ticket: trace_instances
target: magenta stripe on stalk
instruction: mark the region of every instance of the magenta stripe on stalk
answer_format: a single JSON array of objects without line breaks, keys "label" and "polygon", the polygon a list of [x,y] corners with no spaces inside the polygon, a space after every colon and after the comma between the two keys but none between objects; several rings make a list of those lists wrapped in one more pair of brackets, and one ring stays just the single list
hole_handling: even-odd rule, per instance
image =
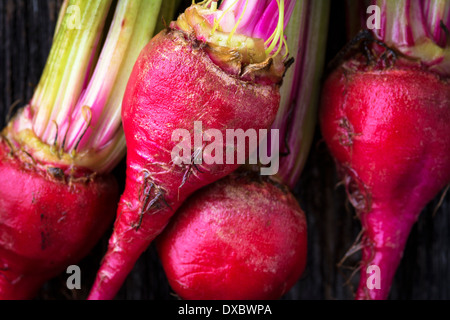
[{"label": "magenta stripe on stalk", "polygon": [[[276,28],[278,21],[278,11],[279,13],[278,2],[275,0],[270,0],[270,2],[259,21],[256,25],[252,33],[252,37],[257,38],[261,38],[265,40],[269,39],[272,34]],[[289,21],[295,6],[295,0],[285,0],[285,28]]]},{"label": "magenta stripe on stalk", "polygon": [[[241,21],[237,30],[238,33],[246,34],[249,30],[251,35],[254,28],[260,17],[264,12],[266,6],[268,2],[267,0],[248,0],[248,4]],[[241,0],[236,14],[236,20],[238,19],[245,8],[246,0]]]}]

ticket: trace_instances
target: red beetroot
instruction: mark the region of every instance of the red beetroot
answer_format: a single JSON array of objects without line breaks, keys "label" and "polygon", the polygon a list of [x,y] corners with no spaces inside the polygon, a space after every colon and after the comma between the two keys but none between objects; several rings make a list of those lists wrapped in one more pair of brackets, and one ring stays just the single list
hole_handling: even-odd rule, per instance
[{"label": "red beetroot", "polygon": [[229,300],[264,299],[278,299],[291,288],[301,275],[305,267],[306,260],[307,234],[305,216],[289,189],[295,185],[303,167],[303,163],[309,150],[307,141],[315,122],[315,110],[314,96],[318,95],[320,72],[310,72],[321,68],[321,55],[328,17],[329,2],[316,0],[298,2],[285,31],[289,50],[296,58],[283,80],[280,108],[272,128],[281,129],[281,136],[286,138],[284,146],[289,153],[280,158],[279,170],[275,177],[262,176],[246,167],[243,171],[232,174],[194,193],[179,209],[157,241],[158,252],[170,284],[175,293],[185,299],[225,299]]},{"label": "red beetroot", "polygon": [[175,292],[183,299],[223,299],[227,300],[278,299],[291,288],[302,274],[306,264],[307,242],[307,232],[305,215],[288,188],[275,182],[270,178],[257,178],[242,173],[230,175],[207,187],[200,190],[186,201],[177,213],[176,217],[157,240],[158,251],[170,285]]},{"label": "red beetroot", "polygon": [[[47,280],[61,272],[69,265],[76,263],[87,254],[112,222],[119,198],[118,184],[110,172],[125,154],[125,141],[120,121],[121,103],[125,86],[133,65],[140,51],[152,36],[160,11],[161,1],[118,1],[112,6],[112,0],[76,0],[77,12],[66,0],[62,6],[52,45],[44,71],[30,101],[10,121],[0,135],[0,299],[17,299],[32,298],[38,288]],[[76,21],[82,21],[82,27],[74,27],[74,17],[77,13]],[[170,8],[166,7],[160,14],[169,14]],[[106,18],[114,10],[111,21]]]},{"label": "red beetroot", "polygon": [[[363,234],[361,242],[362,254],[360,285],[356,294],[356,299],[386,299],[397,267],[401,259],[410,230],[424,207],[450,180],[450,85],[449,80],[417,67],[377,68],[368,67],[354,59],[342,65],[328,77],[323,89],[323,99],[320,117],[322,132],[347,186],[349,199],[356,208],[362,224]],[[372,265],[379,267],[380,287],[376,287],[377,279],[372,276]]]},{"label": "red beetroot", "polygon": [[280,97],[278,83],[260,84],[256,82],[244,81],[227,73],[213,63],[204,46],[184,32],[175,30],[165,30],[152,39],[142,52],[131,75],[123,102],[122,118],[127,144],[127,158],[126,187],[120,201],[113,233],[110,239],[108,251],[105,256],[90,294],[89,299],[109,299],[114,297],[139,256],[168,223],[170,218],[181,204],[192,192],[225,176],[238,168],[239,164],[202,164],[200,169],[193,165],[177,166],[172,163],[171,152],[179,142],[171,140],[174,129],[186,129],[193,134],[194,121],[202,121],[203,130],[214,128],[219,130],[225,138],[226,129],[239,129],[243,130],[269,128],[274,119],[278,109]]},{"label": "red beetroot", "polygon": [[88,173],[82,174],[76,179],[69,179],[55,167],[47,166],[47,170],[36,167],[28,156],[19,152],[11,153],[11,148],[4,138],[1,138],[0,146],[0,299],[31,299],[46,281],[64,271],[68,265],[76,263],[90,251],[113,220],[111,213],[115,210],[119,194],[116,179],[111,175],[92,175]]},{"label": "red beetroot", "polygon": [[[361,31],[352,43],[354,51],[346,58],[328,78],[323,89],[323,100],[320,118],[323,135],[344,179],[349,199],[355,207],[362,224],[362,236],[360,244],[351,250],[362,249],[361,273],[359,286],[356,293],[356,299],[386,299],[397,267],[401,259],[410,230],[426,204],[438,194],[450,181],[450,82],[450,42],[448,37],[450,1],[395,0],[370,0],[382,10],[379,27]],[[362,19],[364,28],[369,26],[371,20]]]}]

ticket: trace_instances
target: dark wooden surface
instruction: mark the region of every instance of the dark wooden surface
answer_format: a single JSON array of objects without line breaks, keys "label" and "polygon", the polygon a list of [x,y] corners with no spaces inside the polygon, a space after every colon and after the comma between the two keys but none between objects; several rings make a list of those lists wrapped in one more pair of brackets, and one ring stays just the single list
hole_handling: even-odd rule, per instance
[{"label": "dark wooden surface", "polygon": [[[358,253],[351,257],[344,266],[338,267],[338,263],[358,235],[360,226],[350,205],[346,202],[344,188],[340,187],[333,163],[317,129],[316,138],[307,165],[295,191],[297,197],[307,215],[309,246],[308,264],[305,273],[295,286],[283,299],[308,299],[312,300],[333,299],[347,300],[352,298],[353,286],[357,281],[357,274],[348,282],[351,272],[351,267],[356,265]],[[31,97],[35,86],[38,82],[50,49],[53,32],[61,0],[0,0],[0,127],[4,126],[10,107],[22,107]],[[441,193],[425,209],[412,231],[391,292],[390,299],[450,299],[450,201],[448,195],[436,212]],[[153,245],[141,257],[116,298],[123,299],[157,299],[161,300],[176,299],[167,282]],[[63,274],[50,281],[42,289],[36,299],[85,299],[107,243],[108,233],[80,264],[82,272],[82,289],[69,291],[65,286],[67,275]],[[342,8],[342,0],[332,0],[327,62],[346,42],[344,31],[345,18]],[[123,162],[114,172],[123,181]]]}]

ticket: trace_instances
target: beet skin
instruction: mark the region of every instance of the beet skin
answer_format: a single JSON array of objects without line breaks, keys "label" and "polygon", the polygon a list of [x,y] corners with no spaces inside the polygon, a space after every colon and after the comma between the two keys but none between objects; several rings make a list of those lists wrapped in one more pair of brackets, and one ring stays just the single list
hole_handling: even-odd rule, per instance
[{"label": "beet skin", "polygon": [[78,263],[93,247],[111,224],[117,206],[118,196],[118,185],[113,175],[90,175],[71,180],[56,168],[50,167],[46,171],[36,168],[31,160],[24,162],[11,152],[10,145],[1,137],[0,142],[0,300],[9,299],[31,299],[46,281],[64,271],[69,265]]},{"label": "beet skin", "polygon": [[183,299],[196,300],[255,300],[278,299],[295,284],[303,272],[306,264],[307,250],[307,229],[305,215],[294,197],[286,187],[273,183],[269,180],[256,179],[236,174],[232,174],[198,191],[183,204],[170,224],[157,239],[157,246],[160,258],[169,282],[173,290]]},{"label": "beet skin", "polygon": [[360,244],[363,254],[360,272],[360,283],[356,295],[356,299],[386,299],[396,270],[401,259],[408,236],[421,211],[450,181],[450,84],[448,80],[422,68],[410,66],[383,68],[358,67],[359,61],[350,60],[333,72],[327,79],[323,89],[323,98],[320,117],[323,136],[337,163],[347,188],[349,199],[356,209],[362,224],[363,232]]}]

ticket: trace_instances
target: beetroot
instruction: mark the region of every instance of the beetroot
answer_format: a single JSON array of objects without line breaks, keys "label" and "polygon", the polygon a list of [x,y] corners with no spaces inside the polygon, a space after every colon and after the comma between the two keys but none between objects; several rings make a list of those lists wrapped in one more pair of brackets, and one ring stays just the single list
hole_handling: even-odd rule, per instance
[{"label": "beetroot", "polygon": [[[123,102],[122,119],[128,148],[127,159],[126,186],[120,201],[113,233],[109,242],[109,246],[88,299],[110,299],[114,297],[139,256],[165,227],[171,217],[186,198],[196,190],[227,175],[239,167],[239,163],[196,163],[199,150],[189,147],[189,163],[175,163],[172,153],[179,143],[171,137],[176,129],[194,134],[194,122],[201,121],[203,132],[214,128],[225,138],[227,129],[255,130],[268,129],[274,120],[280,103],[279,85],[284,73],[284,59],[277,53],[281,50],[282,40],[275,56],[270,53],[278,49],[275,45],[265,52],[264,40],[251,38],[226,29],[228,18],[220,20],[223,24],[215,26],[207,21],[219,22],[213,19],[217,11],[210,0],[201,5],[194,5],[187,9],[169,29],[163,31],[151,40],[141,53],[130,77]],[[271,1],[270,9],[278,14],[277,1]],[[272,40],[277,44],[283,35],[280,31]],[[244,154],[249,155],[253,150],[246,145]],[[193,138],[189,146],[196,146]],[[227,146],[221,146],[225,154]]]},{"label": "beetroot", "polygon": [[[363,234],[359,245],[362,250],[362,260],[360,266],[360,283],[356,293],[356,299],[386,299],[410,231],[422,210],[450,181],[450,129],[448,125],[450,118],[450,82],[447,74],[448,60],[438,55],[446,53],[441,46],[440,37],[436,37],[436,43],[429,41],[430,49],[436,54],[431,58],[412,45],[408,47],[396,37],[396,32],[390,34],[381,29],[377,37],[363,37],[363,47],[369,48],[370,52],[357,53],[341,64],[328,76],[323,91],[320,119],[323,136],[336,163],[346,185],[349,199],[356,209],[363,228]],[[423,3],[398,1],[382,8],[387,11],[388,21],[384,26],[391,26],[390,22],[397,12],[416,12],[423,9]],[[398,18],[397,23],[406,29],[408,25]],[[418,44],[422,38],[418,36],[412,42]],[[407,59],[398,50],[411,56]]]},{"label": "beetroot", "polygon": [[271,130],[281,130],[279,143],[271,142],[289,151],[280,156],[279,166],[272,166],[272,176],[262,176],[249,166],[245,166],[240,170],[192,194],[173,217],[168,228],[157,238],[158,253],[172,289],[180,298],[193,300],[206,299],[246,300],[251,299],[280,299],[302,275],[306,263],[307,235],[305,216],[289,189],[296,185],[309,151],[309,145],[315,126],[317,103],[320,91],[320,71],[323,67],[324,50],[328,20],[329,1],[298,1],[285,31],[289,50],[296,58],[283,79],[280,108]]},{"label": "beetroot", "polygon": [[76,263],[88,253],[106,230],[113,218],[111,214],[116,208],[115,201],[119,196],[117,183],[113,175],[94,176],[96,174],[85,174],[68,180],[57,168],[49,166],[44,170],[37,168],[31,162],[23,162],[17,154],[12,154],[9,146],[3,138],[0,144],[0,235],[0,300],[9,299],[31,299],[46,281],[62,272],[68,265]]},{"label": "beetroot", "polygon": [[288,188],[269,178],[255,178],[247,173],[239,173],[230,175],[219,181],[196,192],[194,196],[188,199],[179,210],[169,226],[157,240],[158,251],[171,288],[183,299],[253,300],[268,299],[278,299],[294,285],[304,271],[307,253],[307,236],[306,217]]},{"label": "beetroot", "polygon": [[[273,120],[279,103],[279,96],[276,86],[249,84],[228,76],[211,62],[206,53],[192,47],[195,43],[185,39],[184,35],[178,31],[165,31],[153,39],[141,56],[131,76],[124,102],[123,113],[123,124],[127,140],[127,174],[126,187],[119,204],[118,215],[108,251],[97,279],[98,292],[92,297],[105,298],[112,298],[133,266],[137,258],[163,229],[180,204],[195,190],[224,176],[236,169],[238,165],[214,165],[201,171],[205,173],[195,175],[189,170],[197,170],[193,167],[180,168],[172,166],[171,151],[178,143],[171,141],[172,128],[184,128],[190,131],[194,120],[202,118],[204,129],[220,127],[225,136],[225,129],[237,126],[245,131],[250,128],[267,128]],[[237,119],[238,114],[258,114],[261,109],[266,110],[257,117],[244,117]],[[190,173],[190,179],[183,185],[185,175]]]},{"label": "beetroot", "polygon": [[[386,298],[397,265],[400,261],[409,232],[425,205],[446,185],[450,182],[450,131],[447,124],[450,119],[450,83],[424,71],[405,69],[348,72],[342,68],[329,77],[324,88],[325,92],[321,117],[321,124],[323,135],[332,153],[335,157],[348,188],[351,203],[356,207],[364,229],[364,236],[361,243],[363,247],[363,257],[359,297]],[[379,266],[381,273],[381,289],[367,290],[366,281],[369,274],[365,272],[369,265]]]},{"label": "beetroot", "polygon": [[[128,78],[137,55],[153,34],[162,1],[118,1],[115,6],[111,6],[112,0],[64,1],[58,21],[54,39],[45,68],[31,100],[9,122],[0,135],[0,299],[31,299],[45,282],[65,270],[69,265],[78,263],[93,247],[113,221],[119,198],[119,186],[111,171],[125,154],[125,142],[120,120],[121,103],[126,83],[122,78]],[[109,27],[107,23],[111,7],[115,11]]]}]

